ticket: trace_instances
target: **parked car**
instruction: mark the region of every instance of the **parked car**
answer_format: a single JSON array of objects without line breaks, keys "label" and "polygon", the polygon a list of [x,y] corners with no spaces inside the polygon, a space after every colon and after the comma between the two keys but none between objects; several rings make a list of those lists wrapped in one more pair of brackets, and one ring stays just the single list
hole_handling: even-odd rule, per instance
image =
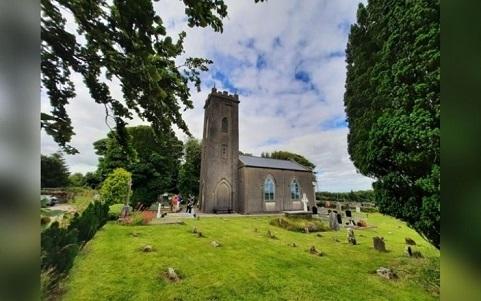
[{"label": "parked car", "polygon": [[56,197],[48,195],[41,195],[41,207],[54,206],[58,201]]}]

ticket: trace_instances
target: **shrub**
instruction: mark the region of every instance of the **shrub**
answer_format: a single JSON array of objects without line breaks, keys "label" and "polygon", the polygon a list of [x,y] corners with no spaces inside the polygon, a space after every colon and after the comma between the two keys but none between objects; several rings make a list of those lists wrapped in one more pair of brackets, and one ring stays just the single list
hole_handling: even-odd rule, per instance
[{"label": "shrub", "polygon": [[[109,207],[109,213],[108,211],[109,220],[117,220],[119,217],[121,213],[122,209],[125,205],[123,204],[114,204],[110,206]],[[132,212],[132,207],[129,206],[129,212]]]},{"label": "shrub", "polygon": [[49,268],[49,269],[42,270],[40,276],[40,300],[48,300],[52,298],[52,297],[55,293],[55,288],[56,280],[57,276],[53,268]]},{"label": "shrub", "polygon": [[305,232],[306,227],[309,232],[321,232],[328,231],[328,227],[323,222],[316,220],[310,220],[299,218],[292,218],[280,217],[271,220],[269,224],[280,227],[290,231],[299,232]]},{"label": "shrub", "polygon": [[42,251],[41,260],[41,265],[42,269],[53,268],[59,275],[66,272],[71,268],[74,259],[77,254],[79,247],[77,241],[78,232],[76,230],[60,228],[58,222],[53,222],[52,225],[41,233],[41,247]]},{"label": "shrub", "polygon": [[143,212],[137,211],[135,212],[133,212],[130,217],[130,224],[133,225],[144,225],[144,217],[142,213]]},{"label": "shrub", "polygon": [[108,215],[109,207],[105,204],[98,202],[93,202],[87,207],[80,216],[77,212],[69,225],[69,229],[76,229],[78,232],[78,242],[83,243],[91,239],[95,235],[96,231],[106,223],[108,219]]},{"label": "shrub", "polygon": [[131,179],[131,173],[122,168],[118,168],[111,172],[102,184],[100,191],[100,196],[103,201],[109,205],[120,203],[124,203],[127,199],[129,195]]},{"label": "shrub", "polygon": [[51,219],[50,217],[46,216],[42,216],[41,219],[41,225],[46,225],[50,223]]},{"label": "shrub", "polygon": [[105,224],[108,218],[108,206],[99,202],[92,202],[80,216],[77,212],[67,228],[62,228],[56,220],[52,225],[41,233],[41,267],[42,271],[41,280],[41,286],[42,294],[50,292],[57,287],[59,280],[66,275],[72,266],[76,255],[83,244],[94,236],[97,230]]}]

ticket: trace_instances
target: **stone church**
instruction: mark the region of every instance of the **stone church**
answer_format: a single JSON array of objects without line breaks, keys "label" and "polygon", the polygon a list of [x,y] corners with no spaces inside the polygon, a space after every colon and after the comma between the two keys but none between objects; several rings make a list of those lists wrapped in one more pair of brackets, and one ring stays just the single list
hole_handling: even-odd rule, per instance
[{"label": "stone church", "polygon": [[308,205],[311,209],[315,201],[314,175],[310,169],[293,161],[239,155],[239,128],[238,107],[240,102],[238,95],[230,95],[227,91],[219,92],[214,87],[205,102],[204,125],[203,133],[199,200],[201,211],[206,213],[217,212],[234,212],[246,214],[255,213],[303,210],[302,199],[304,192],[309,200]]}]

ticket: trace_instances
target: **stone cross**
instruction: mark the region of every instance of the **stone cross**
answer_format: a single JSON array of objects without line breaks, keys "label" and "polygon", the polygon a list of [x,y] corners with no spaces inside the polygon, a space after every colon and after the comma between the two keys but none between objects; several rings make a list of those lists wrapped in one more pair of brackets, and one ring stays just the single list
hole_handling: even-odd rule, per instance
[{"label": "stone cross", "polygon": [[305,212],[309,211],[307,209],[308,200],[306,194],[307,193],[303,193],[303,199],[302,197],[301,201],[303,204],[303,211]]}]

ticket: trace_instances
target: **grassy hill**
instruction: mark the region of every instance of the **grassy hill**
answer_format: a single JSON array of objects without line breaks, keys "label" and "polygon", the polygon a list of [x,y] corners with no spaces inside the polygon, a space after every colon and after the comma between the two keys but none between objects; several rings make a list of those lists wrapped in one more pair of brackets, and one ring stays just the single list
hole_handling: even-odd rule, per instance
[{"label": "grassy hill", "polygon": [[[322,232],[322,238],[315,233],[308,234],[292,232],[269,225],[270,217],[217,217],[185,220],[185,225],[124,226],[111,223],[102,228],[76,259],[75,264],[65,285],[65,300],[288,300],[438,300],[433,282],[439,275],[430,269],[439,269],[439,252],[403,223],[393,218],[377,214],[369,214],[368,223],[378,227],[355,231],[359,244],[355,246],[347,244],[345,230],[337,232]],[[404,256],[404,237],[414,238],[425,259],[415,259]],[[373,272],[381,266],[393,268],[400,277],[396,280],[382,279]],[[389,253],[380,253],[372,248],[372,236],[384,236]],[[165,279],[164,273],[168,266],[175,268],[183,278],[180,282],[172,283]],[[313,245],[327,255],[322,257],[313,255],[306,251]],[[191,232],[194,226],[207,237],[199,239]],[[146,253],[139,250],[146,244],[153,245],[154,252]],[[266,234],[270,229],[279,239],[268,238]],[[215,249],[211,244],[214,239],[223,245]],[[297,247],[287,246],[293,242],[297,243]]]}]

